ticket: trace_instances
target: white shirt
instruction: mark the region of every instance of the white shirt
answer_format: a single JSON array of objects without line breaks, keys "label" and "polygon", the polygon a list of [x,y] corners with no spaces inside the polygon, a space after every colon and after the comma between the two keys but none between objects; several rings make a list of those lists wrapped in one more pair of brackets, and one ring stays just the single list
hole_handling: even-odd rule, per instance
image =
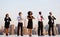
[{"label": "white shirt", "polygon": [[18,18],[17,16],[18,22],[23,23],[23,17],[22,16],[18,16]]},{"label": "white shirt", "polygon": [[[41,16],[43,15],[39,15],[38,17],[38,21],[41,21]],[[43,17],[42,20],[43,22]]]}]

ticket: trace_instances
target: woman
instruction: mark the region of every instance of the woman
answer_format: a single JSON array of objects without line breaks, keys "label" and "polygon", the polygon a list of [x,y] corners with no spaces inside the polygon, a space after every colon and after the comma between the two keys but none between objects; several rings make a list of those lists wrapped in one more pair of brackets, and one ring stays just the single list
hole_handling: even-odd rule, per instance
[{"label": "woman", "polygon": [[11,19],[9,16],[9,14],[6,14],[5,19],[4,17],[5,25],[5,30],[6,36],[8,36],[9,28],[10,23]]},{"label": "woman", "polygon": [[27,26],[29,34],[30,37],[32,34],[33,22],[32,20],[35,19],[32,15],[32,11],[28,11],[28,17],[27,15],[28,22],[28,26]]}]

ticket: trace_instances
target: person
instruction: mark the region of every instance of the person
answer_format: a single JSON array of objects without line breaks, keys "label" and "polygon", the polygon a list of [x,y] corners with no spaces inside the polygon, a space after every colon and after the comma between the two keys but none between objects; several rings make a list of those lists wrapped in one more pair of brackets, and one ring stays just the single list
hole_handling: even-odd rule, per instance
[{"label": "person", "polygon": [[5,19],[4,17],[5,25],[5,31],[7,37],[9,32],[9,27],[11,19],[9,16],[9,14],[6,14]]},{"label": "person", "polygon": [[[42,35],[43,37],[43,19],[44,19],[42,15],[41,11],[39,12],[38,21],[38,36]],[[41,31],[41,35],[40,33]]]},{"label": "person", "polygon": [[27,15],[28,22],[27,29],[28,27],[29,36],[33,35],[32,34],[33,23],[33,19],[36,19],[31,15],[33,14],[32,11],[28,11],[28,17]]},{"label": "person", "polygon": [[52,17],[52,12],[49,12],[49,17],[48,15],[49,23],[48,21],[49,27],[48,32],[49,36],[51,36],[50,32],[52,28],[52,35],[54,36],[55,35],[54,32],[54,20],[56,20],[56,19],[53,15]]},{"label": "person", "polygon": [[19,35],[19,30],[21,27],[21,36],[23,36],[23,19],[22,12],[19,12],[19,16],[17,17],[18,23],[17,35],[18,37]]}]

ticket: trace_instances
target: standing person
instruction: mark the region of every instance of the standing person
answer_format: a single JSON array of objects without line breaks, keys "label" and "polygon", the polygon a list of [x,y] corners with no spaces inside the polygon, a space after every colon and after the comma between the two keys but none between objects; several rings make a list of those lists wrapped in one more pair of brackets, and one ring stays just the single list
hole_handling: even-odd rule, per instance
[{"label": "standing person", "polygon": [[50,11],[49,13],[49,17],[48,15],[49,23],[48,21],[49,27],[48,32],[49,36],[51,36],[50,32],[52,28],[52,35],[56,35],[54,33],[54,20],[56,19],[53,15],[52,17],[52,13]]},{"label": "standing person", "polygon": [[23,19],[22,12],[19,12],[19,16],[17,17],[18,21],[18,25],[17,36],[19,36],[19,31],[21,27],[21,36],[23,36]]},{"label": "standing person", "polygon": [[39,12],[38,21],[38,36],[40,36],[40,31],[42,36],[43,36],[43,19],[44,19],[41,12]]},{"label": "standing person", "polygon": [[28,26],[27,26],[29,34],[30,37],[32,34],[33,23],[33,19],[35,19],[32,15],[32,11],[28,11],[28,17],[27,15],[28,22]]},{"label": "standing person", "polygon": [[9,14],[6,14],[5,19],[4,17],[5,25],[5,31],[7,37],[9,32],[9,27],[11,19],[9,16]]}]

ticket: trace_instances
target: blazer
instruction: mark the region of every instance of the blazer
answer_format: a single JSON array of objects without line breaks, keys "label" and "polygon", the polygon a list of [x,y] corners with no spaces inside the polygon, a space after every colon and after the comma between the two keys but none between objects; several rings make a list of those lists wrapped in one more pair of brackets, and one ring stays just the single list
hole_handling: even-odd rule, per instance
[{"label": "blazer", "polygon": [[5,23],[10,23],[11,19],[9,16],[7,20],[6,16],[4,19]]},{"label": "blazer", "polygon": [[[54,24],[54,20],[55,20],[57,19],[53,16],[48,15],[50,16],[48,16],[49,21],[48,24],[52,24],[50,23]],[[53,21],[53,22],[52,23],[52,21]]]}]

